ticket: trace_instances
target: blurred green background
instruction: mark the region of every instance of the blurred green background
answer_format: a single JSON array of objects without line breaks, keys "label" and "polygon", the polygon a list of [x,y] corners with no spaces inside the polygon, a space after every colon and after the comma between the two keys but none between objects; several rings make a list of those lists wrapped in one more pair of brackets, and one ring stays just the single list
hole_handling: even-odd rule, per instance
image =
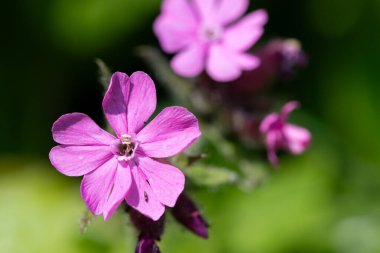
[{"label": "blurred green background", "polygon": [[[301,41],[310,58],[310,65],[292,82],[288,84],[289,97],[302,101],[303,110],[296,113],[293,120],[310,128],[314,136],[312,148],[301,157],[283,157],[281,170],[272,171],[265,185],[252,192],[243,192],[232,186],[213,191],[195,193],[194,197],[211,224],[210,239],[206,241],[198,238],[183,229],[170,218],[160,246],[162,252],[279,253],[336,253],[380,253],[380,118],[376,113],[380,106],[380,63],[380,0],[257,0],[251,2],[250,9],[266,8],[271,16],[263,40],[275,37],[294,37]],[[101,108],[102,92],[98,80],[95,58],[102,58],[112,69],[130,73],[137,70],[150,71],[136,56],[134,48],[142,44],[159,46],[152,32],[152,23],[159,12],[160,0],[13,0],[0,3],[0,193],[0,252],[8,253],[79,252],[104,253],[133,252],[136,240],[127,217],[120,211],[106,223],[100,218],[95,218],[84,235],[79,234],[79,221],[86,208],[79,195],[80,179],[67,178],[57,172],[50,164],[47,158],[49,150],[54,145],[49,128],[60,115],[74,111],[86,113],[99,123],[103,121]],[[158,84],[158,95],[161,101],[169,100],[162,85]]]}]

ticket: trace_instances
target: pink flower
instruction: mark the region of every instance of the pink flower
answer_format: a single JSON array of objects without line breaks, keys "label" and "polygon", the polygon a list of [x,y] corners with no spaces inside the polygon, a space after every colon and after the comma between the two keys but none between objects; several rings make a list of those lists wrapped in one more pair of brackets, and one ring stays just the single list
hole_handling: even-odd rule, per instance
[{"label": "pink flower", "polygon": [[154,23],[154,31],[157,36],[164,51],[168,53],[176,53],[171,63],[172,67],[177,74],[187,77],[194,77],[198,75],[205,69],[212,79],[219,81],[231,81],[239,77],[243,70],[252,70],[259,66],[260,60],[256,57],[245,52],[256,43],[263,33],[263,27],[267,20],[267,13],[263,10],[256,11],[237,21],[244,13],[248,9],[249,0],[164,0],[161,14]]},{"label": "pink flower", "polygon": [[154,220],[158,220],[164,212],[166,206],[173,207],[178,197],[183,190],[185,178],[180,170],[170,165],[158,162],[153,158],[162,158],[172,156],[184,150],[200,136],[198,122],[195,116],[184,108],[180,107],[167,107],[145,126],[145,124],[153,113],[156,107],[156,96],[155,85],[149,76],[142,72],[135,72],[129,77],[123,73],[115,73],[112,77],[110,85],[103,101],[103,109],[107,119],[115,133],[116,137],[103,130],[85,114],[77,113],[63,115],[53,124],[52,131],[54,140],[60,144],[52,149],[49,155],[50,161],[57,170],[66,176],[84,176],[81,185],[81,195],[90,210],[96,215],[103,214],[105,220],[109,218],[124,199],[132,207]]},{"label": "pink flower", "polygon": [[310,132],[306,129],[293,124],[287,123],[288,116],[292,111],[300,106],[298,102],[292,101],[284,105],[279,115],[275,113],[270,114],[264,118],[260,126],[260,132],[265,135],[265,140],[268,152],[268,158],[273,165],[278,165],[278,158],[276,154],[277,149],[284,150],[296,155],[303,153],[307,149],[310,144],[311,140],[311,136]]}]

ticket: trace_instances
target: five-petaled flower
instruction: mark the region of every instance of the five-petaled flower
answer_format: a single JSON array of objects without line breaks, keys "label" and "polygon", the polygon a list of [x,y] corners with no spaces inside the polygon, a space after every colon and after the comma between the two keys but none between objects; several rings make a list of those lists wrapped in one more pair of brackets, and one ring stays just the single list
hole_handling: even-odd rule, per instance
[{"label": "five-petaled flower", "polygon": [[184,150],[201,135],[196,117],[184,108],[175,106],[166,108],[154,118],[151,122],[144,126],[156,108],[156,95],[155,86],[151,78],[143,72],[135,72],[129,77],[123,73],[115,73],[112,77],[110,85],[103,101],[103,110],[110,125],[114,130],[116,137],[103,130],[85,114],[77,113],[63,115],[53,124],[52,131],[54,140],[60,144],[52,149],[49,155],[50,161],[57,170],[66,176],[84,176],[81,185],[81,195],[90,210],[96,215],[103,214],[104,219],[108,219],[124,199],[132,207],[154,220],[158,220],[165,211],[165,206],[173,207],[178,197],[183,190],[185,179],[183,173],[174,166],[158,162],[155,158],[163,158],[173,156]]},{"label": "five-petaled flower", "polygon": [[262,35],[264,30],[263,27],[268,19],[266,11],[260,10],[251,13],[240,20],[238,20],[248,8],[249,0],[165,0],[163,4],[161,14],[154,23],[154,31],[157,36],[164,51],[168,53],[176,53],[171,63],[172,67],[177,74],[187,77],[194,77],[198,75],[205,69],[209,76],[217,81],[231,81],[239,77],[243,70],[252,70],[259,66],[260,60],[256,57],[245,52],[255,44]]},{"label": "five-petaled flower", "polygon": [[298,102],[292,101],[285,104],[281,110],[280,114],[272,113],[265,117],[260,126],[261,133],[265,135],[265,142],[267,147],[268,153],[268,158],[270,162],[274,165],[278,165],[278,158],[276,152],[278,150],[284,150],[289,152],[295,155],[303,153],[307,149],[310,144],[311,140],[311,134],[307,129],[291,124],[287,122],[288,115],[295,109],[296,109],[300,106]]}]

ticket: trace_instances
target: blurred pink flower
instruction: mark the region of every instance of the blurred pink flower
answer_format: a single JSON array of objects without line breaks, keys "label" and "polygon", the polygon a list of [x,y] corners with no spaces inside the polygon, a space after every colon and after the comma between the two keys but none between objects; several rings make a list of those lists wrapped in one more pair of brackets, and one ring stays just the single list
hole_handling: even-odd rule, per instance
[{"label": "blurred pink flower", "polygon": [[268,152],[268,158],[273,165],[278,165],[278,158],[276,152],[278,150],[284,150],[296,155],[303,153],[307,149],[310,144],[311,140],[311,136],[310,132],[306,129],[289,123],[287,121],[288,116],[292,111],[300,106],[298,102],[292,101],[285,104],[282,109],[279,115],[275,113],[270,114],[264,118],[260,126],[260,132],[265,135],[265,140]]},{"label": "blurred pink flower", "polygon": [[52,131],[54,140],[60,144],[52,149],[49,155],[50,160],[54,167],[63,174],[69,176],[84,176],[81,185],[81,195],[90,210],[96,215],[103,214],[105,220],[109,218],[124,199],[132,207],[154,220],[158,220],[164,212],[166,206],[174,207],[178,197],[183,190],[185,178],[180,170],[168,164],[161,163],[151,158],[160,158],[172,156],[182,151],[195,141],[200,135],[197,118],[183,107],[167,107],[148,124],[144,126],[156,108],[156,95],[155,86],[151,78],[143,72],[135,72],[129,77],[123,73],[115,73],[112,77],[110,85],[103,101],[103,109],[110,125],[116,134],[117,138],[103,130],[85,114],[77,113],[63,115],[53,124]]},{"label": "blurred pink flower", "polygon": [[248,8],[249,0],[164,0],[161,14],[156,20],[154,24],[154,31],[157,36],[164,51],[168,53],[176,53],[171,63],[172,67],[177,74],[187,77],[194,77],[198,75],[205,69],[212,79],[223,82],[227,81],[231,81],[239,77],[243,70],[252,70],[256,68],[260,65],[260,60],[256,57],[245,52],[253,46],[262,35],[264,30],[263,27],[268,18],[265,10],[258,10],[249,14],[240,20],[238,20]]}]

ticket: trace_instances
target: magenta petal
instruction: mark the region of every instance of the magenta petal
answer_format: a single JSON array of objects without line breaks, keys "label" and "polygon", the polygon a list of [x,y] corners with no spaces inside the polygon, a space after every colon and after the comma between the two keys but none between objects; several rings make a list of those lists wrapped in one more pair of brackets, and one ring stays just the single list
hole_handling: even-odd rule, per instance
[{"label": "magenta petal", "polygon": [[283,131],[286,143],[287,143],[288,150],[293,154],[300,154],[304,152],[309,146],[311,141],[311,136],[310,132],[306,129],[295,125],[290,124],[286,124],[284,127]]},{"label": "magenta petal", "polygon": [[173,107],[168,107],[163,110],[142,130],[137,134],[136,138],[140,143],[140,147],[146,156],[159,158],[172,156],[178,154],[192,144],[201,134],[196,117],[186,109],[182,107],[175,106]]},{"label": "magenta petal", "polygon": [[129,79],[125,73],[116,72],[112,77],[110,86],[103,100],[103,108],[109,122],[116,134],[120,137],[122,134],[135,133],[139,131],[155,110],[156,104],[156,93],[154,84],[151,78],[146,74],[142,72],[134,72]]},{"label": "magenta petal", "polygon": [[102,166],[90,174],[84,176],[81,186],[81,191],[82,197],[90,210],[95,215],[103,214],[105,219],[107,219],[111,216],[125,196],[129,188],[131,183],[130,170],[121,166],[116,159],[110,159]]},{"label": "magenta petal", "polygon": [[115,138],[111,135],[105,131],[100,128],[93,120],[86,115],[81,113],[72,113],[70,114],[66,114],[60,117],[53,125],[52,129],[53,139],[58,143],[66,145],[108,145],[113,142]]},{"label": "magenta petal", "polygon": [[191,8],[188,1],[184,0],[165,0],[162,6],[162,13],[156,20],[153,27],[154,31],[160,42],[161,46],[165,52],[169,53],[173,53],[187,46],[192,41],[195,39],[197,26],[197,21],[195,17],[194,12]]},{"label": "magenta petal", "polygon": [[128,105],[128,127],[129,133],[136,133],[140,131],[148,120],[155,110],[156,106],[156,91],[154,83],[150,76],[143,72],[134,72],[130,78],[130,95]]},{"label": "magenta petal", "polygon": [[274,131],[273,132],[269,132],[266,136],[266,143],[268,156],[268,160],[270,161],[272,165],[278,165],[279,163],[279,161],[276,153],[277,151],[278,140],[279,136],[278,137],[278,132]]},{"label": "magenta petal", "polygon": [[113,156],[108,146],[65,146],[57,146],[52,149],[49,154],[49,158],[53,166],[60,172],[65,175],[70,176],[81,176],[89,173],[96,169],[103,164]]},{"label": "magenta petal", "polygon": [[271,113],[262,120],[260,126],[260,131],[261,133],[265,133],[271,130],[271,126],[278,121],[279,117],[276,113]]},{"label": "magenta petal", "polygon": [[206,69],[208,74],[213,80],[223,82],[232,81],[238,78],[241,74],[241,69],[237,60],[237,54],[230,51],[227,47],[218,44],[211,46],[208,59],[207,60],[207,64]]},{"label": "magenta petal", "polygon": [[271,149],[269,150],[268,151],[268,159],[273,166],[275,166],[279,165],[279,162],[277,154],[276,155],[276,150],[272,149]]},{"label": "magenta petal", "polygon": [[81,194],[83,199],[92,213],[95,215],[101,215],[106,208],[107,200],[109,196],[112,189],[115,174],[118,163],[117,159],[109,159],[105,164],[94,171],[90,174],[84,175],[81,186]]},{"label": "magenta petal", "polygon": [[244,14],[248,7],[249,1],[247,0],[219,0],[219,5],[217,9],[217,16],[221,23],[224,25],[228,24],[234,21],[240,17]]},{"label": "magenta petal", "polygon": [[247,50],[254,45],[264,32],[263,27],[267,20],[267,15],[266,11],[262,10],[258,10],[246,16],[242,20],[235,24],[227,28],[225,32],[224,39],[224,43],[230,47],[238,50],[243,51]]},{"label": "magenta petal", "polygon": [[123,134],[127,134],[128,130],[127,109],[127,103],[129,96],[129,87],[130,87],[128,75],[123,73],[117,72],[112,75],[109,87],[107,91],[103,100],[103,109],[107,119],[109,123],[119,138]]},{"label": "magenta petal", "polygon": [[171,165],[158,162],[148,157],[139,157],[138,162],[139,167],[143,172],[146,176],[149,184],[158,200],[163,204],[170,207],[174,206],[178,197],[184,189],[185,179],[184,174],[177,168]]},{"label": "magenta petal", "polygon": [[281,117],[283,121],[286,121],[288,117],[289,114],[296,109],[300,107],[300,103],[296,101],[291,101],[287,103],[282,107],[280,114],[280,118]]},{"label": "magenta petal", "polygon": [[171,62],[171,65],[174,71],[179,75],[186,77],[194,77],[200,74],[204,68],[205,50],[203,46],[195,43],[190,45],[182,50],[176,55],[174,57]]},{"label": "magenta petal", "polygon": [[160,202],[155,195],[146,179],[147,179],[145,175],[135,164],[131,171],[132,175],[132,183],[130,188],[125,198],[126,202],[132,207],[139,211],[141,213],[147,216],[156,221],[164,214],[165,208]]},{"label": "magenta petal", "polygon": [[120,204],[124,199],[127,193],[130,188],[132,182],[130,168],[127,164],[123,164],[119,163],[116,170],[115,174],[114,179],[112,190],[108,198],[107,203],[103,212],[104,219],[106,220],[110,217],[112,216],[112,215]]},{"label": "magenta petal", "polygon": [[194,2],[194,7],[197,12],[199,18],[205,22],[212,21],[215,19],[215,7],[216,0],[192,0],[193,4]]},{"label": "magenta petal", "polygon": [[242,54],[238,54],[236,58],[236,61],[242,69],[247,71],[255,69],[260,66],[261,61],[260,60],[258,57],[245,53],[240,53]]}]

